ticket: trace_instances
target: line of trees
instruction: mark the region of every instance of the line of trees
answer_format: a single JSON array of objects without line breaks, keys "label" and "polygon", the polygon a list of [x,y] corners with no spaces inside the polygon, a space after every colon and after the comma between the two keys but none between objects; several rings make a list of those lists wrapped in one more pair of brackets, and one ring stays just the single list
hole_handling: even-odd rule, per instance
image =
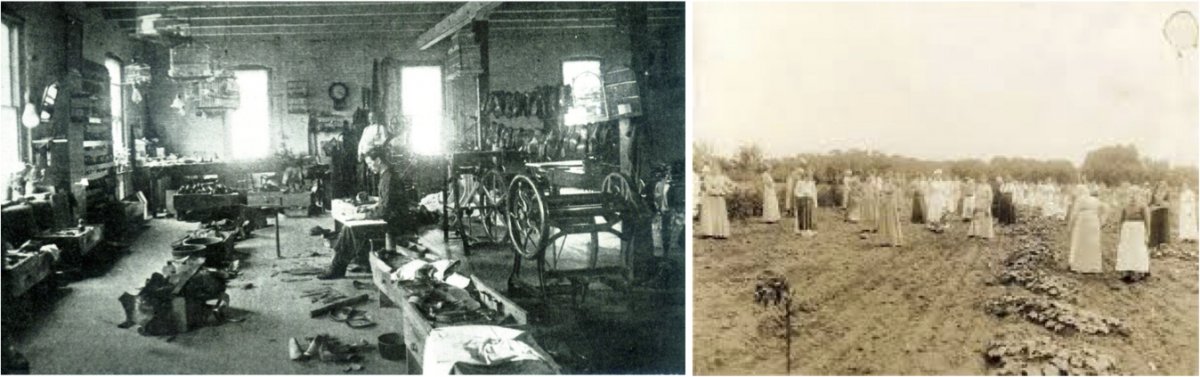
[{"label": "line of trees", "polygon": [[1195,184],[1200,177],[1195,166],[1171,166],[1167,162],[1141,156],[1134,145],[1116,145],[1101,147],[1088,153],[1082,165],[1078,167],[1066,159],[1044,160],[1016,157],[995,157],[987,161],[979,159],[964,159],[944,161],[931,161],[902,156],[855,149],[816,154],[812,153],[773,159],[766,158],[758,144],[743,144],[731,157],[719,156],[709,145],[698,143],[693,146],[693,167],[697,173],[707,164],[718,164],[732,180],[744,182],[755,181],[764,168],[769,167],[774,178],[781,179],[796,167],[805,167],[813,170],[818,181],[832,182],[838,179],[845,170],[860,172],[898,173],[910,177],[928,175],[936,169],[956,177],[991,178],[997,176],[1029,182],[1048,179],[1063,184],[1077,183],[1080,178],[1113,186],[1124,182],[1139,183],[1165,181],[1172,185]]}]

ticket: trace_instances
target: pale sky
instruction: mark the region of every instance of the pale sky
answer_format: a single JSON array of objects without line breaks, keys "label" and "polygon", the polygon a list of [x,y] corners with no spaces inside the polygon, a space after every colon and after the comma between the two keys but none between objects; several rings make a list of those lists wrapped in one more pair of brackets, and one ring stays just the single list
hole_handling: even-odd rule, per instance
[{"label": "pale sky", "polygon": [[1197,164],[1200,119],[1196,51],[1190,51],[1181,60],[1162,34],[1164,22],[1175,10],[1197,11],[1192,3],[719,3],[694,3],[695,139],[728,154],[747,141],[759,144],[770,157],[857,147],[927,159],[989,158],[995,155],[1068,159],[1079,165],[1088,151],[1103,145],[1134,143],[1143,155],[1189,165]]}]

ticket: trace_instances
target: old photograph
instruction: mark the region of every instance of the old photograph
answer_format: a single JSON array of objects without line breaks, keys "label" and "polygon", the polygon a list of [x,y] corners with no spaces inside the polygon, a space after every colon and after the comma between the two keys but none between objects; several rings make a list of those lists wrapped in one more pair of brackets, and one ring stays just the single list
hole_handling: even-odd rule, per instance
[{"label": "old photograph", "polygon": [[686,66],[685,3],[674,2],[5,2],[3,10],[0,145],[3,260],[3,374],[684,374],[686,349]]},{"label": "old photograph", "polygon": [[694,3],[693,183],[694,374],[707,375],[1197,375],[1197,217],[1197,28],[1195,3],[774,3]]}]

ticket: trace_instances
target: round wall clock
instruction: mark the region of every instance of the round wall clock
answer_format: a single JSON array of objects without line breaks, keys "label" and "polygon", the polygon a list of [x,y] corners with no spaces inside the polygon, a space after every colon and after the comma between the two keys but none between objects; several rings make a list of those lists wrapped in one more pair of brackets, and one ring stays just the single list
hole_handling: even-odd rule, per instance
[{"label": "round wall clock", "polygon": [[328,95],[333,101],[335,111],[336,110],[344,110],[346,107],[346,102],[349,92],[348,87],[345,83],[335,82],[328,87]]}]

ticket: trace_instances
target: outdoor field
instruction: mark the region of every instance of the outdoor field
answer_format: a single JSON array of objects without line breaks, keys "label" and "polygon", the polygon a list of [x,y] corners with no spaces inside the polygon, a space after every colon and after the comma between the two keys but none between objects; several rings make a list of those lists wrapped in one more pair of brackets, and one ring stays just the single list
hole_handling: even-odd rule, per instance
[{"label": "outdoor field", "polygon": [[791,374],[821,375],[1067,374],[1197,375],[1197,244],[1172,243],[1166,253],[1153,254],[1149,279],[1126,285],[1113,270],[1118,231],[1110,225],[1103,229],[1104,274],[1082,275],[1067,271],[1068,234],[1065,222],[1025,216],[1015,226],[996,226],[996,238],[988,241],[966,239],[966,223],[955,222],[944,234],[933,233],[901,216],[906,245],[897,248],[877,247],[878,234],[860,238],[857,225],[843,222],[841,209],[821,207],[813,217],[819,233],[811,239],[792,234],[793,220],[787,217],[777,224],[765,224],[753,219],[733,221],[731,238],[694,240],[694,355],[696,375],[786,374],[785,340],[759,328],[782,310],[754,304],[754,291],[757,278],[768,269],[786,278],[798,310],[794,318]]}]

